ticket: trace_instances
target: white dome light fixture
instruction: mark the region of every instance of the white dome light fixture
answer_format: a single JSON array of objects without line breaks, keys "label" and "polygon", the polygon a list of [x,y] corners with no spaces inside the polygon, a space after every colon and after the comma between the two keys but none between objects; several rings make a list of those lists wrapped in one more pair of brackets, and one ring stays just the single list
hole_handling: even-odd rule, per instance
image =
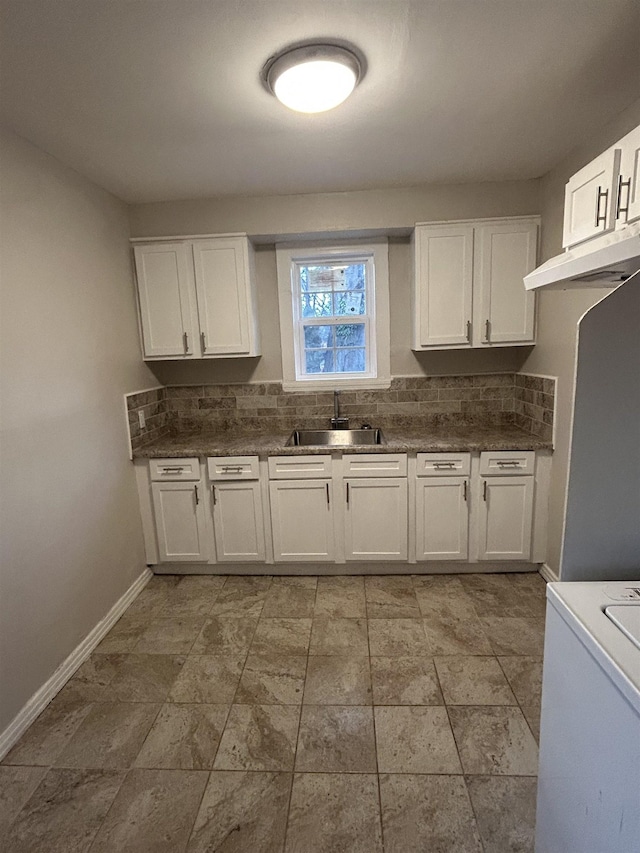
[{"label": "white dome light fixture", "polygon": [[269,59],[263,68],[262,77],[268,89],[286,106],[293,110],[308,113],[317,113],[332,109],[340,104],[351,94],[363,75],[363,64],[354,50],[341,46],[325,43],[316,43],[290,48]]}]

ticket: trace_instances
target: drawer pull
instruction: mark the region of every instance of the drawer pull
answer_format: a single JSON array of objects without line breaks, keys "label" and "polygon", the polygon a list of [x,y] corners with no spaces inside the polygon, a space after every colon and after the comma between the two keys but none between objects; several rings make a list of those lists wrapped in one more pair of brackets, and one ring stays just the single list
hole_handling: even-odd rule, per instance
[{"label": "drawer pull", "polygon": [[483,487],[483,499],[486,503],[487,499],[487,480],[484,480]]},{"label": "drawer pull", "polygon": [[199,503],[198,485],[197,487],[197,485],[194,485],[195,499],[196,507]]},{"label": "drawer pull", "polygon": [[328,482],[324,485],[326,485],[326,495],[327,505],[329,508],[330,504],[330,495],[329,484]]},{"label": "drawer pull", "polygon": [[221,471],[225,473],[229,473],[233,472],[235,473],[239,473],[243,471],[243,465],[221,465]]},{"label": "drawer pull", "polygon": [[516,460],[498,460],[497,463],[498,467],[504,468],[505,467],[513,468],[517,467],[521,467],[520,462]]},{"label": "drawer pull", "polygon": [[216,505],[217,503],[217,499],[215,485],[216,484],[212,484],[212,492],[213,504]]},{"label": "drawer pull", "polygon": [[167,466],[162,468],[162,472],[169,474],[179,474],[184,470],[184,466]]},{"label": "drawer pull", "polygon": [[434,462],[433,465],[435,469],[450,469],[455,467],[456,463],[453,461],[445,461],[441,462]]},{"label": "drawer pull", "polygon": [[463,497],[465,502],[469,501],[468,500],[468,485],[467,480],[464,480],[463,485]]},{"label": "drawer pull", "polygon": [[349,484],[347,481],[346,486],[346,504],[349,505],[349,501],[350,493]]}]

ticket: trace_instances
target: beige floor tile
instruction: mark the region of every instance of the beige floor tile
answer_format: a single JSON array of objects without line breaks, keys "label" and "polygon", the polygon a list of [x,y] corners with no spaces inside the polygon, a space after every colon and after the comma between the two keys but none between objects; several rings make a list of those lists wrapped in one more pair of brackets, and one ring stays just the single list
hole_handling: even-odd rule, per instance
[{"label": "beige floor tile", "polygon": [[164,704],[148,734],[135,762],[136,767],[200,770],[212,768],[230,706],[226,705],[186,704]]},{"label": "beige floor tile", "polygon": [[205,616],[211,612],[212,607],[217,600],[225,581],[223,577],[213,576],[182,576],[170,594],[161,610],[162,615],[174,617]]},{"label": "beige floor tile", "polygon": [[111,701],[131,702],[163,702],[180,673],[184,665],[186,657],[179,655],[129,654],[119,667],[109,686],[107,695]]},{"label": "beige floor tile", "polygon": [[45,767],[21,766],[12,766],[2,765],[0,769],[0,838],[5,837],[10,825],[41,781],[46,771]]},{"label": "beige floor tile", "polygon": [[30,765],[48,766],[53,764],[93,706],[85,701],[58,696],[44,710],[3,759],[3,764]]},{"label": "beige floor tile", "polygon": [[407,657],[371,657],[371,673],[373,688],[373,702],[377,705],[440,705],[444,703],[434,665],[430,657],[422,656],[411,656]]},{"label": "beige floor tile", "polygon": [[243,660],[227,656],[201,655],[191,655],[187,659],[169,695],[168,701],[175,703],[183,703],[227,704],[232,702],[239,682],[242,669]]},{"label": "beige floor tile", "polygon": [[110,810],[95,839],[90,853],[183,853],[199,808],[208,777],[208,772],[165,769],[136,769],[129,772]]},{"label": "beige floor tile", "polygon": [[274,653],[299,655],[308,653],[312,623],[312,619],[284,618],[261,618],[256,629],[251,647],[251,653]]},{"label": "beige floor tile", "polygon": [[496,658],[479,656],[450,656],[448,657],[435,657],[434,661],[445,702],[454,705],[517,705],[516,699]]},{"label": "beige floor tile", "polygon": [[313,705],[362,705],[371,704],[372,698],[371,680],[368,659],[364,657],[341,657],[336,655],[324,656],[309,656],[304,693],[304,702]]},{"label": "beige floor tile", "polygon": [[86,853],[115,798],[124,777],[123,773],[107,770],[88,770],[50,769],[40,783],[13,823],[9,832],[2,842],[4,853]]},{"label": "beige floor tile", "polygon": [[464,576],[461,581],[466,592],[473,601],[473,605],[479,617],[502,616],[525,617],[530,615],[530,608],[528,603],[530,596],[525,593],[524,597],[512,582],[509,573],[499,573],[497,574],[472,574]]},{"label": "beige floor tile", "polygon": [[358,772],[363,773],[376,772],[376,760],[372,706],[319,706],[303,705],[296,757],[296,771],[305,772]]},{"label": "beige floor tile", "polygon": [[152,615],[136,616],[128,610],[111,629],[95,649],[93,654],[103,654],[126,653],[132,652],[139,640],[145,628],[151,619]]},{"label": "beige floor tile", "polygon": [[79,668],[58,695],[57,699],[73,699],[82,700],[87,702],[108,700],[108,688],[118,669],[127,656],[123,654],[92,654]]},{"label": "beige floor tile", "polygon": [[[380,789],[385,853],[424,853],[428,851],[448,851],[452,853],[482,853],[482,847],[474,815],[464,782],[463,777],[446,775],[380,775]],[[511,848],[505,848],[501,853],[506,853]]]},{"label": "beige floor tile", "polygon": [[363,577],[348,577],[322,577],[318,579],[315,609],[315,616],[323,616],[349,618],[366,617],[366,603]]},{"label": "beige floor tile", "polygon": [[214,765],[216,770],[248,770],[289,771],[293,768],[300,713],[300,706],[254,705],[233,705],[230,712]]},{"label": "beige floor tile", "polygon": [[424,631],[421,619],[407,618],[391,618],[387,619],[368,619],[370,656],[389,657],[400,657],[426,655],[431,655],[431,650]]},{"label": "beige floor tile", "polygon": [[278,583],[274,581],[267,594],[261,615],[265,618],[275,617],[286,618],[312,618],[314,611],[316,592],[315,587],[302,586],[289,583]]},{"label": "beige floor tile", "polygon": [[446,709],[442,707],[408,706],[377,706],[374,710],[379,773],[400,773],[451,774],[461,773],[461,767]]},{"label": "beige floor tile", "polygon": [[505,853],[505,851],[517,851],[517,853],[533,853],[536,806],[537,779],[528,777],[473,776],[467,778],[467,785],[476,815],[485,853]]},{"label": "beige floor tile", "polygon": [[289,773],[225,771],[212,771],[189,842],[187,853],[211,853],[216,850],[225,853],[273,853],[283,850],[292,777]]},{"label": "beige floor tile", "polygon": [[296,773],[292,791],[285,853],[375,853],[382,853],[377,776],[360,774],[314,774]]},{"label": "beige floor tile", "polygon": [[494,616],[481,619],[483,628],[491,644],[494,654],[502,656],[516,655],[541,657],[543,653],[544,645],[544,624],[540,619],[521,617]]},{"label": "beige floor tile", "polygon": [[538,753],[535,741],[520,709],[513,707],[473,707],[453,706],[448,709],[463,768],[465,773],[476,775],[512,775],[535,776],[537,772]]},{"label": "beige floor tile", "polygon": [[453,655],[457,654],[468,655],[476,654],[481,655],[489,655],[493,653],[492,647],[475,612],[471,606],[464,601],[447,604],[422,606],[424,630],[434,654],[443,655]]},{"label": "beige floor tile", "polygon": [[260,655],[250,654],[246,661],[235,699],[236,704],[270,704],[279,705],[298,704],[302,703],[307,662],[306,656],[300,656],[272,654]]},{"label": "beige floor tile", "polygon": [[233,586],[221,591],[209,614],[213,616],[226,616],[255,617],[259,616],[263,608],[266,595],[266,588],[241,587]]},{"label": "beige floor tile", "polygon": [[520,705],[521,710],[537,743],[540,741],[540,725],[541,707],[539,703],[531,705]]},{"label": "beige floor tile", "polygon": [[413,584],[410,577],[402,576],[367,576],[365,580],[366,601],[368,618],[420,618],[420,612]]},{"label": "beige floor tile", "polygon": [[135,653],[164,654],[187,654],[190,650],[204,623],[204,616],[186,616],[177,618],[169,617],[157,617],[151,620],[142,633],[139,640],[134,649]]},{"label": "beige floor tile", "polygon": [[231,616],[214,616],[207,619],[192,647],[191,653],[198,655],[229,655],[237,657],[246,656],[254,636],[258,621],[257,617],[247,618]]},{"label": "beige floor tile", "polygon": [[369,652],[367,637],[367,623],[365,619],[357,619],[322,617],[316,617],[313,621],[309,651],[309,655],[335,655],[368,656]]},{"label": "beige floor tile", "polygon": [[160,705],[143,703],[97,703],[93,707],[56,761],[56,765],[63,767],[125,769],[132,765],[160,709]]},{"label": "beige floor tile", "polygon": [[542,681],[542,668],[543,662],[542,657],[532,656],[503,656],[498,659],[505,674],[518,701],[522,705],[539,706],[541,701]]}]

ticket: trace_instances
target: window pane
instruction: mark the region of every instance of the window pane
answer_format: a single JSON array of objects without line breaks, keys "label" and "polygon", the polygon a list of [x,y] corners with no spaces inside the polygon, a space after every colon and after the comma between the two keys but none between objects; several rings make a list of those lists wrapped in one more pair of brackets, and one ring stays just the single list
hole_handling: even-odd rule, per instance
[{"label": "window pane", "polygon": [[304,327],[304,335],[305,349],[309,348],[328,347],[333,347],[334,343],[333,326],[329,325],[310,325]]},{"label": "window pane", "polygon": [[355,290],[364,291],[365,285],[366,263],[358,262],[360,263],[345,264],[342,268],[342,274],[334,286],[334,290],[342,290],[353,291]]},{"label": "window pane", "polygon": [[335,268],[331,265],[312,265],[308,266],[304,265],[299,267],[300,275],[301,289],[303,292],[324,291],[330,291],[341,285],[344,281],[344,267]]},{"label": "window pane", "polygon": [[310,317],[330,316],[332,313],[332,294],[327,292],[307,293],[301,293],[301,309],[303,318]]},{"label": "window pane", "polygon": [[334,315],[341,316],[349,314],[361,315],[365,314],[365,294],[357,291],[342,291],[334,294]]},{"label": "window pane", "polygon": [[351,347],[356,346],[363,347],[365,344],[365,326],[361,323],[344,325],[337,325],[335,328],[336,342],[336,346],[341,347]]},{"label": "window pane", "polygon": [[305,371],[307,374],[330,373],[334,373],[334,362],[333,358],[334,354],[334,350],[305,350]]},{"label": "window pane", "polygon": [[349,373],[364,372],[366,364],[365,351],[364,347],[355,349],[340,349],[336,350],[336,372]]}]

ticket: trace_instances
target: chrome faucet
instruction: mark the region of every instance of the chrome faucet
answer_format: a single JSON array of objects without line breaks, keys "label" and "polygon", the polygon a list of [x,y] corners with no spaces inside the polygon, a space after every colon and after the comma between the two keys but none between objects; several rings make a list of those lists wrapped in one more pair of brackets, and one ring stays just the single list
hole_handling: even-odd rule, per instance
[{"label": "chrome faucet", "polygon": [[341,416],[340,411],[340,398],[339,400],[340,391],[336,390],[334,392],[334,417],[331,418],[331,429],[349,429],[349,418]]}]

